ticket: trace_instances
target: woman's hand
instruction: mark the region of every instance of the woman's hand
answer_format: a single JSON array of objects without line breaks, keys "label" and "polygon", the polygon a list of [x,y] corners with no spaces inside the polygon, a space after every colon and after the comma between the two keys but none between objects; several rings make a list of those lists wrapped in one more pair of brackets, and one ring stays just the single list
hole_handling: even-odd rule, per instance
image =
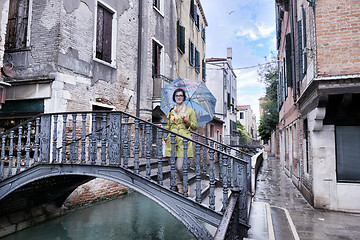
[{"label": "woman's hand", "polygon": [[181,116],[181,117],[186,124],[188,121],[188,119],[186,115],[185,114]]}]

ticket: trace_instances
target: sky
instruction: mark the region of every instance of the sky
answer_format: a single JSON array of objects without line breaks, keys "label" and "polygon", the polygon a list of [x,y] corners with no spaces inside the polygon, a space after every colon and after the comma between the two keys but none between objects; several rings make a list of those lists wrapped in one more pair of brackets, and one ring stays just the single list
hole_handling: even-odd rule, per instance
[{"label": "sky", "polygon": [[264,57],[269,57],[271,52],[276,53],[275,3],[275,0],[228,0],[224,1],[216,0],[200,0],[203,8],[208,25],[206,29],[206,58],[216,57],[221,58],[226,58],[228,46],[232,48],[232,65],[237,78],[237,105],[250,105],[256,117],[257,122],[259,122],[259,98],[265,96],[265,85],[259,81],[258,72],[259,67],[248,68],[246,67],[257,66],[266,62]]}]

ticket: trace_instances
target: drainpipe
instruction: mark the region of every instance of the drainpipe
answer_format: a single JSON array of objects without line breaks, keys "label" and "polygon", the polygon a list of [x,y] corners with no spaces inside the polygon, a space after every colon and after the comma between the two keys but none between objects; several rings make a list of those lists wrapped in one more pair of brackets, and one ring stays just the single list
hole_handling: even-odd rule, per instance
[{"label": "drainpipe", "polygon": [[142,50],[142,9],[143,3],[142,5],[142,0],[139,0],[139,12],[138,16],[139,20],[138,33],[138,52],[137,71],[137,75],[136,94],[136,116],[139,117],[140,113],[140,88],[141,78],[142,72],[141,74],[142,68],[141,69]]}]

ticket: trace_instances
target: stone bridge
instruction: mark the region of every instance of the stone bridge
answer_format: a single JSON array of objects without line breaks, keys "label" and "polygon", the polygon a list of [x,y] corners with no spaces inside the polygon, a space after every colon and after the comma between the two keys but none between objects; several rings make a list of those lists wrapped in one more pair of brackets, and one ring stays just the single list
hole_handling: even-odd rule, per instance
[{"label": "stone bridge", "polygon": [[[46,203],[55,203],[59,208],[76,187],[94,178],[103,178],[129,187],[155,201],[184,224],[197,239],[213,239],[242,238],[247,235],[248,226],[248,190],[250,190],[250,167],[251,155],[193,132],[193,140],[183,137],[184,151],[183,179],[184,195],[176,192],[175,175],[175,138],[176,134],[143,120],[123,112],[114,112],[98,111],[96,112],[82,112],[45,114],[33,118],[1,134],[0,195],[0,215],[7,216],[22,210],[31,209]],[[172,155],[169,159],[163,158],[162,149],[162,138],[171,132]],[[194,145],[194,159],[188,159],[186,150],[190,141]],[[190,195],[185,191],[190,187]],[[216,232],[215,236],[210,232]]]}]

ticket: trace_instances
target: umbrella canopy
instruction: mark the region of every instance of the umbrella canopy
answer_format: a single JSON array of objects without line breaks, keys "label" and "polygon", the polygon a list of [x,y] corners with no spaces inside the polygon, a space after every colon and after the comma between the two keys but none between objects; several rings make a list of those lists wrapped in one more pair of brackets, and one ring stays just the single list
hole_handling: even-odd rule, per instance
[{"label": "umbrella canopy", "polygon": [[166,115],[170,109],[175,106],[176,103],[173,100],[173,94],[176,89],[180,88],[185,91],[186,99],[184,102],[187,106],[192,107],[195,112],[198,124],[199,127],[212,120],[214,116],[215,111],[216,99],[203,82],[190,80],[188,79],[179,78],[168,84],[161,89],[161,104],[160,108]]}]

